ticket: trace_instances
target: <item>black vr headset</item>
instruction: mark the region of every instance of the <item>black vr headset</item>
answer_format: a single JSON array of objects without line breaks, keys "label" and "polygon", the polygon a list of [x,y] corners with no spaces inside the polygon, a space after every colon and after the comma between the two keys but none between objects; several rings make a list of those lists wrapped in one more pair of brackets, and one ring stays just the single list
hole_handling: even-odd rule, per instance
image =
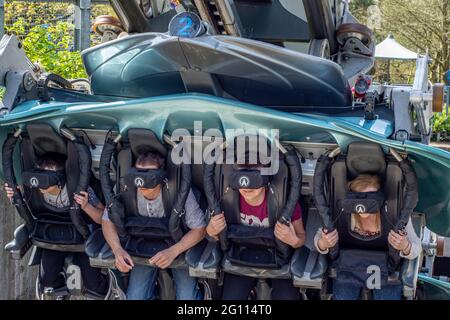
[{"label": "black vr headset", "polygon": [[245,169],[239,170],[234,168],[231,173],[230,180],[230,187],[235,190],[242,189],[256,189],[267,186],[269,182],[269,176],[261,174],[260,170],[254,169]]},{"label": "black vr headset", "polygon": [[33,188],[47,189],[48,188],[56,185],[62,188],[65,184],[65,174],[64,170],[57,170],[59,171],[40,169],[34,169],[31,171],[26,171],[22,173],[23,184],[28,187]]},{"label": "black vr headset", "polygon": [[382,207],[384,203],[384,194],[381,190],[374,192],[348,192],[345,198],[341,200],[341,204],[342,208],[345,212],[351,213],[366,214],[374,214],[379,212]]},{"label": "black vr headset", "polygon": [[163,183],[167,176],[165,170],[161,169],[146,169],[130,168],[127,173],[125,177],[125,184],[128,186],[133,186],[137,188],[145,188],[152,189],[159,185]]}]

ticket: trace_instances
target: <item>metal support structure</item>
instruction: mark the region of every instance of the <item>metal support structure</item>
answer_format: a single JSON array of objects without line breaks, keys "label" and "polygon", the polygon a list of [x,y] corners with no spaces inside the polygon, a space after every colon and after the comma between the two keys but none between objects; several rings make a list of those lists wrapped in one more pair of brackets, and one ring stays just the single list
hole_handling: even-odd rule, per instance
[{"label": "metal support structure", "polygon": [[446,112],[447,118],[449,114],[450,100],[450,86],[446,86]]},{"label": "metal support structure", "polygon": [[92,0],[77,0],[75,6],[76,4],[75,11],[75,49],[81,51],[82,51],[90,47],[90,33],[91,23],[90,18],[91,6]]},{"label": "metal support structure", "polygon": [[410,102],[413,106],[416,112],[420,134],[422,135],[422,142],[428,145],[431,135],[431,131],[430,120],[433,115],[432,105],[433,95],[428,89],[428,70],[429,58],[428,52],[423,56],[418,56],[416,63],[416,71],[414,81],[410,95]]},{"label": "metal support structure", "polygon": [[0,0],[0,39],[2,38],[5,33],[5,29],[4,24],[5,26],[5,13],[4,9],[5,3],[4,5],[5,1],[4,0]]}]

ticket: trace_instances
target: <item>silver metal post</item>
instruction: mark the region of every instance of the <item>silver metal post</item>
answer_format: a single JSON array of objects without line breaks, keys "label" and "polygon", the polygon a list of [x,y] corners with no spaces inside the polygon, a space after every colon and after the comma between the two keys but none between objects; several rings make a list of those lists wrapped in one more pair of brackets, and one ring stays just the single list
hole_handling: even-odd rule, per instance
[{"label": "silver metal post", "polygon": [[0,0],[0,39],[2,38],[5,33],[5,15],[4,0]]}]

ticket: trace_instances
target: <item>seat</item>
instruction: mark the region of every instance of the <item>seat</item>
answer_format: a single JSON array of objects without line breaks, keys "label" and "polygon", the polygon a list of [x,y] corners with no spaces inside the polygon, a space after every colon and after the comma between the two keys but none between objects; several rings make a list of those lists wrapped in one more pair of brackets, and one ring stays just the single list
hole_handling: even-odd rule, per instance
[{"label": "seat", "polygon": [[112,250],[104,238],[102,230],[98,229],[99,230],[95,230],[86,242],[86,253],[89,258],[91,266],[99,268],[115,269],[115,259]]},{"label": "seat", "polygon": [[[285,219],[289,220],[300,195],[301,177],[301,169],[297,153],[292,149],[283,154],[276,151],[280,161],[277,173],[271,176],[267,194],[270,228],[257,228],[241,224],[239,206],[239,191],[231,188],[231,178],[235,169],[234,165],[229,163],[210,165],[204,165],[204,186],[206,195],[208,199],[209,210],[213,213],[224,212],[227,223],[227,230],[220,235],[220,249],[223,255],[220,268],[224,272],[264,279],[270,278],[291,279],[291,263],[292,251],[290,247],[276,240],[273,234],[273,228],[277,220]],[[252,152],[247,148],[247,156]],[[217,253],[214,248],[212,254]],[[290,206],[285,205],[289,202]]]},{"label": "seat", "polygon": [[[388,263],[389,275],[387,279],[388,284],[399,284],[403,282],[405,294],[411,296],[411,290],[415,287],[414,283],[418,273],[418,264],[419,258],[412,261],[401,259],[397,251],[390,246],[387,241],[387,235],[391,229],[398,230],[403,229],[412,215],[413,210],[417,203],[417,183],[414,173],[407,160],[402,158],[393,150],[393,156],[386,154],[379,144],[367,142],[354,142],[348,145],[347,153],[339,155],[335,160],[326,159],[326,156],[319,160],[322,169],[316,169],[315,178],[315,198],[317,207],[322,218],[322,226],[330,230],[337,229],[340,235],[338,248],[329,249],[332,262],[332,266],[330,270],[330,277],[335,277],[339,252],[365,252],[370,256],[381,255],[388,252]],[[381,180],[381,189],[384,195],[384,203],[381,209],[382,215],[381,235],[370,239],[362,239],[355,236],[350,232],[350,220],[349,215],[342,211],[342,201],[348,198],[348,191],[347,182],[357,177],[360,174],[377,174]],[[329,179],[322,179],[319,175],[326,174],[327,161],[329,163],[330,175]],[[330,202],[329,208],[324,201],[326,192],[329,193]],[[413,224],[418,225],[417,221],[413,219]],[[334,226],[330,221],[335,221]]]},{"label": "seat", "polygon": [[325,278],[328,266],[328,260],[326,256],[317,252],[314,245],[314,236],[316,232],[321,225],[321,220],[316,208],[309,208],[305,229],[306,233],[306,241],[304,245],[294,253],[291,264],[291,269],[294,285],[297,287],[308,289],[321,289]]},{"label": "seat", "polygon": [[[193,277],[208,279],[218,279],[219,274],[218,273],[219,267],[222,257],[222,253],[220,249],[219,243],[215,242],[210,239],[204,239],[200,244],[187,251],[185,257],[186,262],[189,267],[189,274]],[[204,168],[203,164],[192,164],[192,174],[193,190],[201,209],[205,212],[207,211],[208,205],[205,195],[203,180],[203,172]]]},{"label": "seat", "polygon": [[[116,227],[123,247],[132,257],[134,262],[143,265],[150,265],[148,260],[156,253],[167,248],[179,240],[184,234],[182,217],[184,210],[184,204],[191,185],[191,176],[190,165],[176,165],[172,162],[169,152],[171,147],[162,143],[151,130],[135,128],[127,130],[127,137],[122,140],[120,145],[107,137],[105,143],[100,162],[100,172],[102,187],[109,210],[109,217]],[[158,152],[166,159],[165,168],[167,175],[163,183],[162,194],[163,202],[168,218],[152,218],[140,216],[137,211],[137,186],[126,182],[126,175],[133,166],[138,155],[147,151]],[[103,266],[114,269],[114,256],[100,231],[92,235],[87,243],[86,251],[90,257],[91,264],[95,266]],[[116,177],[115,182],[111,180],[109,172],[113,156],[117,160]],[[172,264],[170,268],[185,268],[184,255],[180,255]]]},{"label": "seat", "polygon": [[221,260],[223,255],[218,242],[212,241],[207,239],[203,239],[201,243],[186,252],[185,260],[189,268],[189,272],[190,276],[199,278],[212,279],[219,279],[219,269]]},{"label": "seat", "polygon": [[[73,194],[86,191],[91,181],[91,167],[92,161],[90,151],[82,138],[63,126],[58,134],[50,125],[37,123],[26,124],[24,132],[20,130],[8,136],[3,146],[2,162],[5,175],[5,181],[16,191],[13,197],[13,202],[19,215],[23,218],[25,223],[17,228],[14,234],[14,240],[6,245],[5,249],[11,253],[13,259],[22,259],[29,249],[33,247],[28,266],[38,265],[41,263],[43,249],[72,253],[80,253],[85,251],[85,243],[91,234],[98,234],[102,232],[87,215],[81,212],[81,207],[73,200]],[[72,289],[65,286],[60,288],[43,288],[38,277],[36,281],[36,291],[38,299],[56,298],[60,296],[81,295],[95,299],[101,299],[110,298],[118,292],[116,282],[110,274],[109,279],[109,290],[107,296],[102,296],[90,291],[84,287]],[[54,177],[59,176],[57,184],[66,186],[70,204],[60,209],[47,204],[39,191],[40,187],[53,186],[55,182]],[[35,167],[36,159],[48,153],[54,153],[65,156],[65,172],[45,172]],[[23,193],[16,188],[17,182],[14,171],[21,172],[23,188]],[[62,272],[66,273],[68,265],[73,264],[73,255],[68,253]],[[14,150],[18,144],[20,151],[20,161],[14,161]],[[15,170],[14,163],[20,163],[21,167]]]},{"label": "seat", "polygon": [[33,175],[35,171],[36,158],[50,152],[66,155],[65,172],[65,183],[69,195],[82,191],[86,191],[91,177],[91,159],[89,149],[81,138],[73,134],[67,129],[60,130],[63,135],[58,133],[48,124],[33,123],[25,125],[25,131],[9,135],[3,146],[3,169],[5,173],[5,181],[16,190],[17,182],[14,172],[14,165],[13,154],[15,147],[19,142],[21,168],[17,170],[24,175],[31,176],[30,181],[23,181],[23,194],[18,190],[14,193],[13,201],[18,213],[24,219],[25,224],[17,228],[14,240],[6,245],[5,249],[11,251],[14,257],[20,259],[32,245],[47,249],[72,252],[83,252],[85,241],[93,229],[92,220],[80,212],[80,207],[74,202],[73,197],[69,196],[70,206],[62,208],[56,208],[45,203],[38,188],[32,186],[31,180],[36,179]]}]

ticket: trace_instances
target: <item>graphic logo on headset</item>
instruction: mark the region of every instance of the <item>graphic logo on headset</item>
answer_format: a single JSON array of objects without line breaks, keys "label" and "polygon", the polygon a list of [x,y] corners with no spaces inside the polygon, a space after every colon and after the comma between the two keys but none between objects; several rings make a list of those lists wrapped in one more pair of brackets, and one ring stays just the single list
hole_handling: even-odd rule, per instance
[{"label": "graphic logo on headset", "polygon": [[245,188],[249,186],[250,184],[250,180],[247,176],[244,176],[240,177],[239,181],[239,185],[240,187]]},{"label": "graphic logo on headset", "polygon": [[358,213],[365,213],[366,211],[366,207],[362,204],[357,204],[355,207],[355,212]]},{"label": "graphic logo on headset", "polygon": [[34,177],[33,177],[31,178],[30,179],[30,185],[33,187],[37,187],[39,186],[39,182],[38,178]]},{"label": "graphic logo on headset", "polygon": [[144,181],[141,177],[137,177],[136,179],[135,177],[134,183],[136,187],[140,188],[144,186]]}]

